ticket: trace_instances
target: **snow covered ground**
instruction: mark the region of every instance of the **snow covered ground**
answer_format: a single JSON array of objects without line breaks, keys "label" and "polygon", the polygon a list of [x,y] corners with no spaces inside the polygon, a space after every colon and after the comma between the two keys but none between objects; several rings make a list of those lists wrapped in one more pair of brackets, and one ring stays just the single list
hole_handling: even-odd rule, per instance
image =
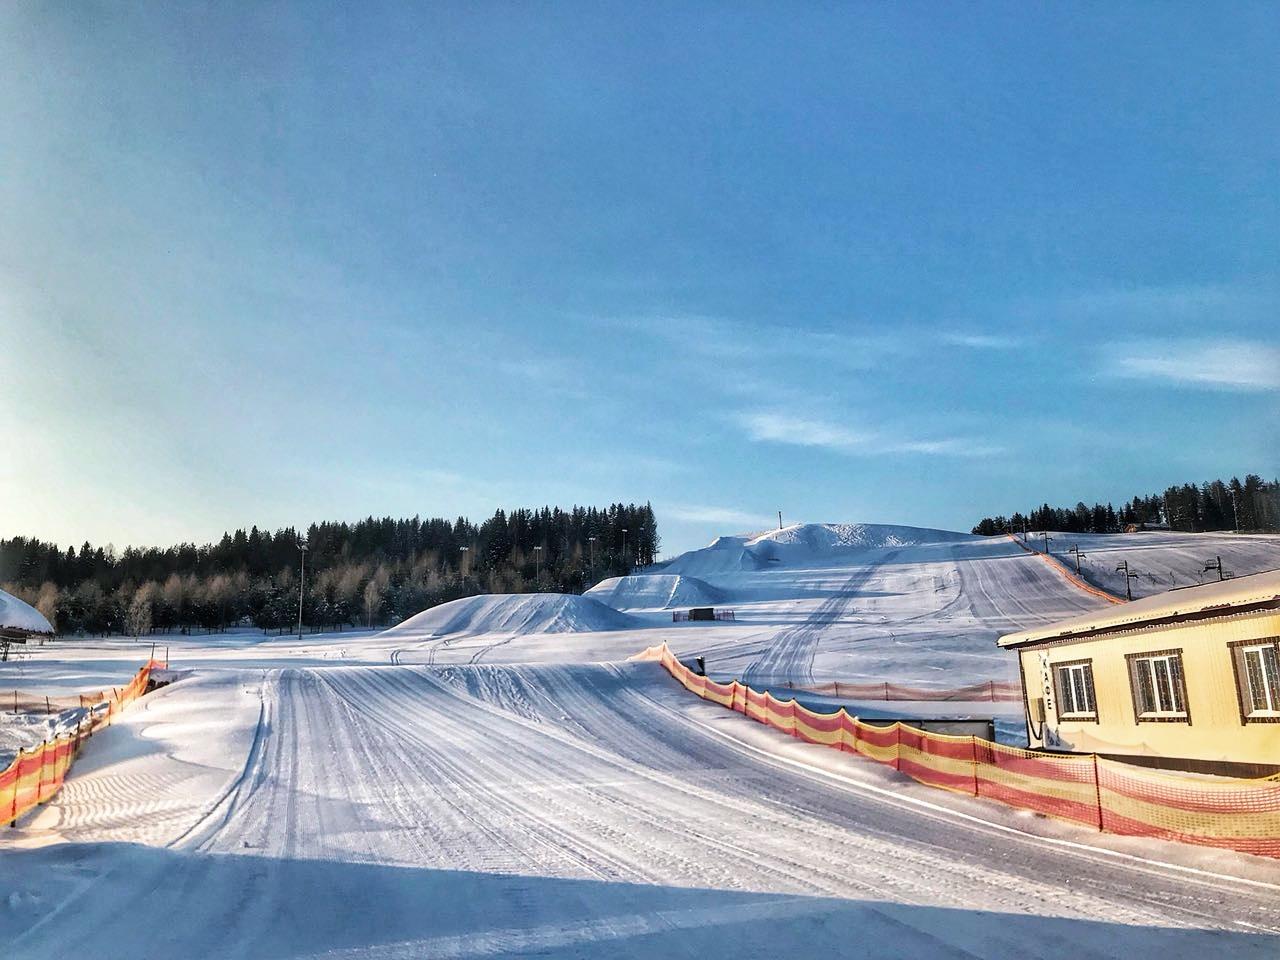
[{"label": "snow covered ground", "polygon": [[[737,623],[672,624],[669,611],[630,612],[604,630],[589,618],[567,632],[539,629],[564,620],[532,616],[519,631],[488,601],[419,622],[423,630],[292,638],[239,635],[176,639],[170,645],[176,683],[146,698],[89,743],[61,795],[0,838],[0,933],[12,956],[253,957],[291,958],[812,956],[997,957],[1275,957],[1280,951],[1280,864],[1236,854],[1099,834],[913,784],[890,769],[794,740],[688,695],[654,664],[619,661],[662,638],[684,653],[709,652],[717,666],[758,676],[886,676],[917,680],[1009,675],[993,636],[1101,603],[1010,542],[954,536],[934,542],[825,544],[820,540],[749,552],[761,563],[714,570],[706,555],[683,558],[739,612]],[[48,645],[23,665],[24,684],[127,678],[148,650],[128,640]],[[503,633],[474,632],[493,621]]]}]

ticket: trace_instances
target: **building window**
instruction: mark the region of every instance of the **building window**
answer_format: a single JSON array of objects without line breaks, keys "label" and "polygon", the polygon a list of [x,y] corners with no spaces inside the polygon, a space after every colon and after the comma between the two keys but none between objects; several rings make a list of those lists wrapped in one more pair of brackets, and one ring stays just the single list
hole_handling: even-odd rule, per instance
[{"label": "building window", "polygon": [[1172,650],[1141,654],[1127,655],[1136,717],[1137,721],[1190,721],[1182,666],[1181,651]]},{"label": "building window", "polygon": [[1232,643],[1242,721],[1280,721],[1280,638]]},{"label": "building window", "polygon": [[1058,704],[1058,714],[1060,719],[1097,720],[1096,700],[1091,661],[1080,661],[1054,665],[1055,692]]}]

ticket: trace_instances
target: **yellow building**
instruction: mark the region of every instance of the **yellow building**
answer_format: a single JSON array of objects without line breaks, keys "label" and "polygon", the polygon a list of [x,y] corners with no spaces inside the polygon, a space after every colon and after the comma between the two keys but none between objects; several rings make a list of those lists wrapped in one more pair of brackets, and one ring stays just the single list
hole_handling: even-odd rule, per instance
[{"label": "yellow building", "polygon": [[1221,582],[1174,590],[1083,616],[1004,636],[997,643],[1018,653],[1030,747],[1054,751],[1096,753],[1150,765],[1243,776],[1259,776],[1280,772],[1280,570]]}]

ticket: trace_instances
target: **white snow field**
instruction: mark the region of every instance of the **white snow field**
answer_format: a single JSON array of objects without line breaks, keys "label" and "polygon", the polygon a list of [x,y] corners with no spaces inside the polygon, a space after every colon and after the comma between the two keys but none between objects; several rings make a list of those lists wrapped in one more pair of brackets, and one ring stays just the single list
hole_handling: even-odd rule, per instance
[{"label": "white snow field", "polygon": [[[790,738],[686,693],[657,664],[622,659],[664,638],[686,654],[710,650],[719,665],[763,672],[886,671],[904,679],[987,673],[1001,662],[984,649],[998,632],[1101,604],[1011,542],[952,536],[932,542],[792,550],[782,562],[705,575],[712,588],[732,594],[743,623],[671,624],[669,610],[638,614],[611,630],[586,617],[565,632],[476,634],[496,600],[373,636],[175,638],[170,644],[175,683],[143,699],[87,745],[60,795],[0,837],[0,937],[16,958],[111,957],[415,958],[420,957],[972,957],[1273,958],[1280,955],[1280,863],[1227,852],[1100,834],[914,784],[888,768]],[[42,648],[23,665],[26,686],[69,673],[127,677],[149,648],[128,640],[69,640]],[[507,631],[520,615],[510,610],[491,621]],[[506,603],[542,609],[545,599],[524,597]]]}]

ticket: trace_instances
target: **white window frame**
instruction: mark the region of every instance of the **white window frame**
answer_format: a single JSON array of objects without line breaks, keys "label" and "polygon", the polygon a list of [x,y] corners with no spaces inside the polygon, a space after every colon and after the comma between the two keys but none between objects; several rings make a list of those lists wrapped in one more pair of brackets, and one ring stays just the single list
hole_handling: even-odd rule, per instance
[{"label": "white window frame", "polygon": [[[1139,720],[1165,720],[1178,721],[1189,720],[1189,710],[1186,698],[1184,665],[1181,651],[1160,651],[1129,656],[1134,699],[1135,717]],[[1142,679],[1149,681],[1154,709],[1146,710],[1142,701]],[[1166,683],[1169,703],[1165,702],[1162,680]],[[1175,675],[1172,665],[1175,660],[1179,665]]]},{"label": "white window frame", "polygon": [[[1280,717],[1280,652],[1275,641],[1267,641],[1240,647],[1243,688],[1242,692],[1246,698],[1247,711],[1246,716],[1250,718],[1273,717]],[[1261,678],[1263,686],[1263,698],[1269,706],[1262,708],[1254,708],[1254,699],[1253,676],[1250,672],[1248,661],[1251,654],[1256,655],[1258,662],[1258,674]],[[1270,673],[1266,668],[1266,652],[1272,653],[1272,662],[1277,664],[1276,672]]]},{"label": "white window frame", "polygon": [[[1097,720],[1096,696],[1091,661],[1076,661],[1053,665],[1056,691],[1058,699],[1058,717],[1063,720]],[[1081,699],[1085,709],[1078,709],[1081,705]]]}]

